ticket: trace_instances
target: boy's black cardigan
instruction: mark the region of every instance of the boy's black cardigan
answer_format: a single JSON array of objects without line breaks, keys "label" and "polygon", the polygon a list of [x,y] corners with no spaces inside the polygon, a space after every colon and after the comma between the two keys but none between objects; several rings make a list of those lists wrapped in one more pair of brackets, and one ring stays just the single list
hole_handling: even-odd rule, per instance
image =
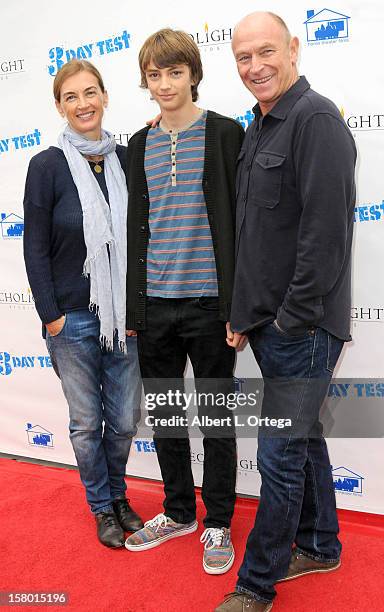
[{"label": "boy's black cardigan", "polygon": [[[219,301],[219,320],[229,321],[233,285],[235,240],[235,215],[236,197],[235,188],[236,162],[244,136],[244,129],[234,120],[208,110],[206,123],[205,152],[203,179],[203,187],[212,237],[217,270]],[[127,231],[128,252],[127,279],[127,304],[126,329],[145,330],[146,316],[146,289],[147,249],[149,234],[148,216],[149,212],[149,198],[144,166],[146,139],[149,126],[134,134],[128,144],[127,180],[129,193]]]}]

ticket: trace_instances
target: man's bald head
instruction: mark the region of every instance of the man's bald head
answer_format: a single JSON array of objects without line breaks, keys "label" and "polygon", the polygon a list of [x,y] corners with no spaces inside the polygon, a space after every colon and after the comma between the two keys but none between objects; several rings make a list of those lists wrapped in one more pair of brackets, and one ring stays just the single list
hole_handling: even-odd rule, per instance
[{"label": "man's bald head", "polygon": [[299,44],[297,37],[292,37],[286,24],[282,18],[272,12],[254,12],[242,19],[235,27],[232,40],[232,48],[236,61],[239,74],[244,84],[252,93],[258,101],[262,113],[266,114],[298,79],[297,64]]},{"label": "man's bald head", "polygon": [[292,37],[287,25],[283,19],[278,15],[272,12],[266,11],[256,11],[251,13],[240,20],[235,26],[233,34],[234,39],[237,31],[246,28],[251,28],[256,25],[260,25],[261,22],[270,20],[274,22],[278,27],[280,27],[286,38],[287,43],[289,43]]}]

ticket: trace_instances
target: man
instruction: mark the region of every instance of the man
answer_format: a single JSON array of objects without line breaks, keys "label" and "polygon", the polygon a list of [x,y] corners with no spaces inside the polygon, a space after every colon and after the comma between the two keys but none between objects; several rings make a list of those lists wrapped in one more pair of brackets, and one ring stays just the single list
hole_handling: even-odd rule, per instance
[{"label": "man", "polygon": [[[335,105],[312,90],[308,82],[297,71],[298,39],[291,36],[284,22],[275,14],[258,12],[245,17],[235,28],[232,44],[240,78],[258,101],[254,109],[255,119],[247,132],[239,158],[237,193],[236,267],[231,322],[235,332],[246,333],[264,379],[263,417],[286,416],[293,422],[284,438],[277,430],[259,431],[258,448],[258,466],[262,481],[259,505],[255,524],[248,538],[244,559],[239,571],[236,592],[228,596],[218,611],[267,611],[272,608],[276,582],[302,576],[308,573],[333,571],[339,567],[341,549],[331,468],[319,418],[319,411],[344,342],[350,340],[350,289],[351,249],[355,193],[354,172],[356,153],[354,142]],[[231,344],[236,346],[236,333]]]},{"label": "man", "polygon": [[[182,393],[184,372],[188,356],[194,371],[197,391],[233,392],[233,372],[236,351],[225,342],[232,342],[233,336],[228,324],[233,283],[234,261],[235,184],[236,161],[245,133],[236,121],[197,107],[198,86],[202,78],[202,67],[198,48],[189,35],[183,32],[164,29],[149,37],[140,51],[139,60],[143,87],[148,89],[160,107],[161,121],[156,127],[142,129],[131,138],[128,151],[129,201],[128,234],[127,329],[137,330],[140,366],[146,394]],[[182,406],[174,407],[170,404],[153,412],[154,440],[165,488],[164,510],[126,541],[128,551],[141,551],[157,546],[170,539],[192,533],[197,529],[194,485],[191,467],[190,446]],[[204,522],[206,528],[201,538],[204,546],[203,567],[208,574],[220,574],[229,570],[235,560],[230,531],[235,499],[236,465],[236,443],[233,425],[227,408],[214,403],[204,410],[209,416],[224,419],[223,431],[213,431],[203,426],[204,440],[204,472],[202,495],[207,512]],[[179,428],[164,428],[154,419],[178,417]]]}]

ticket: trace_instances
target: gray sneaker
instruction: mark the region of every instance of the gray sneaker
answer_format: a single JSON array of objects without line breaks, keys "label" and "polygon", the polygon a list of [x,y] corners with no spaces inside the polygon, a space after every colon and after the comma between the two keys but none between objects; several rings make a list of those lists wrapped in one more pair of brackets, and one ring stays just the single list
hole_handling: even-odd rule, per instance
[{"label": "gray sneaker", "polygon": [[200,542],[204,543],[203,564],[203,569],[209,574],[222,574],[227,572],[232,566],[235,558],[235,554],[231,539],[230,529],[225,527],[221,528],[206,528],[200,539]]},{"label": "gray sneaker", "polygon": [[183,536],[196,531],[198,524],[196,520],[190,523],[185,524],[181,523],[177,523],[162,513],[160,513],[150,520],[144,523],[144,527],[127,538],[125,542],[125,547],[131,551],[140,551],[149,549],[157,546],[170,539]]}]

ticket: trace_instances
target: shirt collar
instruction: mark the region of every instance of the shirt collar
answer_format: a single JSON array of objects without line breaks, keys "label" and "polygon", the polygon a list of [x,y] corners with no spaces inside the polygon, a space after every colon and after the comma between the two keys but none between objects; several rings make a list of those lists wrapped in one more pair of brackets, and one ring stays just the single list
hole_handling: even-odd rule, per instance
[{"label": "shirt collar", "polygon": [[[300,76],[298,80],[292,85],[271,110],[267,114],[278,119],[284,120],[299,98],[303,95],[306,90],[310,88],[310,85],[304,76]],[[256,118],[262,116],[258,102],[253,109]]]}]

